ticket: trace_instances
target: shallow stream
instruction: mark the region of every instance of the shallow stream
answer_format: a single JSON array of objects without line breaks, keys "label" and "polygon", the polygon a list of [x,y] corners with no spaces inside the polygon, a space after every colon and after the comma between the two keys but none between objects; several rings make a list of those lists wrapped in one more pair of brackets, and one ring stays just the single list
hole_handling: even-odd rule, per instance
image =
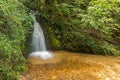
[{"label": "shallow stream", "polygon": [[90,54],[76,53],[61,51],[55,51],[57,52],[53,52],[53,56],[54,55],[52,59],[45,60],[39,59],[41,58],[29,57],[28,59],[28,63],[29,71],[21,76],[20,80],[120,80],[120,56],[114,57],[116,56],[110,56],[94,55]]}]

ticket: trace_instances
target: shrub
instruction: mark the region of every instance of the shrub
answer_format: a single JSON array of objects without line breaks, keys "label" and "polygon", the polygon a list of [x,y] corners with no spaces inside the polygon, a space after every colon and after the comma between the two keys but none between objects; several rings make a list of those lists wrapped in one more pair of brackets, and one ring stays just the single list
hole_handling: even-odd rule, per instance
[{"label": "shrub", "polygon": [[[1,0],[0,3],[0,74],[4,76],[5,80],[15,80],[17,79],[19,74],[21,74],[19,73],[21,72],[16,69],[14,69],[14,66],[18,64],[21,64],[25,62],[25,59],[22,54],[24,47],[24,43],[26,39],[27,33],[28,35],[30,28],[31,30],[31,19],[29,15],[26,10],[27,10],[23,5],[23,4],[16,0]],[[20,65],[17,67],[21,67]]]}]

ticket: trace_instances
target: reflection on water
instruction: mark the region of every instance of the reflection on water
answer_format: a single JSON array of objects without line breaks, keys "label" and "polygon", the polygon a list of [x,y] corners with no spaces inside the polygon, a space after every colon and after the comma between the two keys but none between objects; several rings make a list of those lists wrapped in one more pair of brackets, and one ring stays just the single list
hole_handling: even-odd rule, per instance
[{"label": "reflection on water", "polygon": [[43,60],[39,58],[29,57],[28,59],[28,63],[29,69],[28,73],[23,76],[27,79],[25,80],[120,80],[120,66],[119,61],[120,63],[119,57],[106,56],[96,55],[76,53],[71,53],[63,51],[56,51],[58,52],[53,52],[54,54],[54,58],[46,60]]}]

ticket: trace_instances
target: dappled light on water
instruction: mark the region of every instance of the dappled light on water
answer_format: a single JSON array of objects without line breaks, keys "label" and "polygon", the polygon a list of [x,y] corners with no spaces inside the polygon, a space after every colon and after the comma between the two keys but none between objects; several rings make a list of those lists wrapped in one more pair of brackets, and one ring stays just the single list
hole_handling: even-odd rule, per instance
[{"label": "dappled light on water", "polygon": [[120,57],[107,56],[95,55],[87,54],[75,53],[71,53],[63,51],[56,51],[58,52],[53,52],[54,56],[55,57],[45,60],[38,58],[33,57],[29,57],[28,60],[29,71],[25,74],[22,77],[21,75],[21,80],[120,80],[120,61]]}]

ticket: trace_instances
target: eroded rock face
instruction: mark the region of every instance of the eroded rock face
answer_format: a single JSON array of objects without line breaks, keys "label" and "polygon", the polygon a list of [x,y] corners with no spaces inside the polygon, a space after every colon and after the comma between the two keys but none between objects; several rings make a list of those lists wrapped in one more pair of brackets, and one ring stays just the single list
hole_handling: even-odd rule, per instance
[{"label": "eroded rock face", "polygon": [[43,59],[33,57],[29,57],[28,60],[29,71],[25,74],[23,74],[24,79],[22,80],[120,80],[120,68],[119,70],[120,64],[120,60],[119,62],[120,57],[105,56],[97,55],[84,54],[78,53],[71,53],[63,51],[56,51],[58,52],[54,52],[54,57],[51,59],[45,60],[41,60]]}]

